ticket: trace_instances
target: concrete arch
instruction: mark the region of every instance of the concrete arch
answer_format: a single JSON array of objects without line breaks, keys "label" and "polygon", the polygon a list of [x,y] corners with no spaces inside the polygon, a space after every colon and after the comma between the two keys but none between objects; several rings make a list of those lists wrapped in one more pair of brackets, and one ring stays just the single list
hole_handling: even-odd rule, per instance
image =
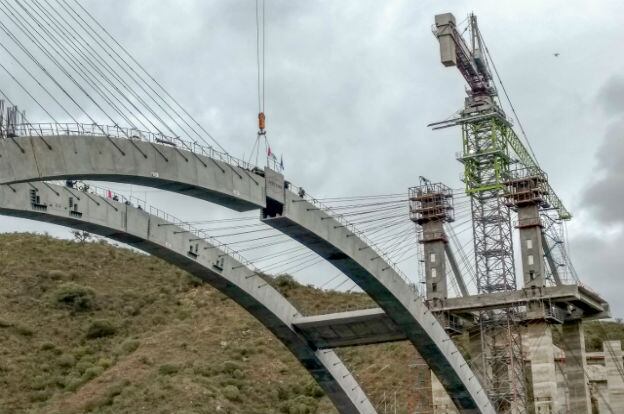
[{"label": "concrete arch", "polygon": [[[57,178],[77,178],[136,183],[190,195],[241,211],[260,208],[264,208],[265,222],[307,245],[354,280],[386,313],[402,330],[432,369],[458,408],[463,413],[493,413],[494,409],[479,381],[435,317],[429,312],[421,298],[392,267],[358,236],[318,207],[282,188],[262,175],[185,151],[148,142],[98,136],[49,136],[43,140],[38,137],[22,137],[0,140],[0,184],[43,180]],[[281,191],[281,207],[275,209],[268,201]],[[163,153],[169,158],[163,162]],[[194,157],[198,163],[190,163]]]},{"label": "concrete arch", "polygon": [[41,139],[37,136],[0,139],[0,182],[5,183],[74,178],[137,184],[180,193],[219,204],[237,211],[247,211],[265,207],[265,182],[263,177],[244,168],[172,145],[165,145],[143,140],[83,135],[56,135]]},{"label": "concrete arch", "polygon": [[[131,245],[177,266],[202,279],[235,301],[257,319],[283,343],[317,381],[341,414],[375,414],[376,410],[353,376],[332,349],[317,349],[295,330],[293,323],[299,313],[285,298],[263,279],[235,258],[206,241],[197,239],[194,235],[160,217],[150,214],[144,210],[106,198],[61,186],[37,182],[0,186],[0,214],[36,220],[84,230]],[[80,208],[70,208],[68,202],[70,197]]]}]

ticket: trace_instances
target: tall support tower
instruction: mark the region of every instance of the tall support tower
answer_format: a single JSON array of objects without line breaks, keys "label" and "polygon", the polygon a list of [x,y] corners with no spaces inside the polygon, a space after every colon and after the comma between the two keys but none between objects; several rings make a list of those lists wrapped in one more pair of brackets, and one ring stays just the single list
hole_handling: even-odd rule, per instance
[{"label": "tall support tower", "polygon": [[[419,241],[422,245],[422,259],[424,266],[427,303],[440,304],[448,297],[448,289],[446,265],[446,250],[448,239],[444,229],[444,223],[454,221],[452,190],[444,184],[432,182],[421,176],[419,186],[409,187],[408,194],[410,219],[420,227],[421,231]],[[408,413],[434,413],[433,381],[437,382],[428,366],[421,361],[416,361],[416,375],[419,385],[413,403],[408,406]],[[450,315],[440,313],[436,316],[442,325],[448,330],[452,329],[453,320]]]},{"label": "tall support tower", "polygon": [[[524,334],[524,344],[527,361],[527,378],[531,386],[531,392],[527,404],[527,413],[557,413],[561,407],[557,407],[557,383],[553,380],[556,376],[555,356],[551,323],[563,323],[565,310],[549,301],[538,300],[529,302],[526,307]],[[547,179],[545,175],[535,174],[529,170],[521,168],[513,172],[512,177],[507,183],[506,197],[510,206],[517,211],[517,227],[519,231],[520,247],[522,262],[522,272],[525,289],[538,291],[547,286],[546,264],[544,259],[543,232],[540,211],[548,206],[545,200]]]},{"label": "tall support tower", "polygon": [[[525,288],[535,289],[544,286],[547,277],[554,284],[561,284],[560,261],[567,261],[556,229],[562,221],[572,217],[548,182],[544,173],[513,129],[502,108],[490,67],[491,58],[480,33],[475,15],[468,15],[468,40],[457,29],[454,16],[450,13],[435,15],[434,33],[439,41],[441,60],[444,66],[456,66],[468,84],[464,108],[456,118],[429,125],[436,129],[458,126],[462,129],[463,149],[459,157],[464,166],[465,189],[471,200],[477,287],[479,294],[492,294],[518,290],[515,272],[510,205],[518,210],[519,221],[526,221],[527,214],[536,222],[532,225],[520,227],[521,236],[531,235],[531,241],[545,253],[548,266],[545,266],[540,252],[534,253],[523,245],[522,251]],[[499,413],[525,413],[526,391],[519,316],[526,320],[527,314],[521,314],[515,306],[479,313],[479,327],[470,334],[470,344],[473,367],[480,375]],[[518,199],[519,189],[525,189],[531,185],[538,189],[527,192],[540,195],[529,202]],[[509,171],[519,165],[528,171],[520,181]],[[549,244],[548,237],[560,248],[558,258]],[[534,304],[526,308],[529,318],[538,308]],[[550,224],[543,226],[536,215],[538,211]],[[578,338],[570,333],[570,342],[577,348]],[[579,333],[579,329],[568,328],[570,332]],[[536,258],[540,257],[529,265],[530,257]],[[514,194],[506,196],[506,188]],[[552,390],[543,390],[547,394],[552,395]],[[531,274],[537,278],[531,281]]]},{"label": "tall support tower", "polygon": [[448,186],[440,183],[432,183],[421,176],[421,185],[409,188],[410,219],[423,229],[419,242],[423,244],[425,271],[426,297],[427,301],[442,301],[448,297],[446,270],[445,247],[448,242],[444,229],[444,223],[454,221],[452,191]]},{"label": "tall support tower", "polygon": [[[457,119],[432,125],[437,128],[460,125],[462,130],[463,150],[459,158],[464,166],[465,189],[471,201],[476,276],[478,293],[486,294],[517,290],[515,274],[512,228],[510,210],[505,201],[505,184],[510,178],[509,171],[512,160],[508,143],[513,130],[497,100],[497,93],[477,24],[476,16],[469,15],[470,40],[466,42],[456,28],[455,19],[451,13],[435,15],[435,34],[440,44],[441,61],[446,66],[456,66],[469,84],[464,108]],[[511,308],[482,312],[479,316],[480,329],[472,334],[473,366],[480,375],[499,413],[520,413],[524,411],[526,397],[524,383],[521,331],[517,323],[517,309]]]}]

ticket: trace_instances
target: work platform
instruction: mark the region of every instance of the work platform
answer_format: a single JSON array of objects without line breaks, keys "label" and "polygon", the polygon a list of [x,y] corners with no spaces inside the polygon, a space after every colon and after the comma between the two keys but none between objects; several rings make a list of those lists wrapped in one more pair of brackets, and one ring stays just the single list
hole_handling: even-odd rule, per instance
[{"label": "work platform", "polygon": [[450,298],[430,304],[430,310],[438,312],[447,312],[462,316],[474,312],[505,308],[511,306],[522,306],[532,302],[541,302],[556,307],[564,312],[561,322],[579,319],[600,319],[610,317],[609,304],[596,293],[581,285],[574,285],[563,285],[547,287],[525,288],[521,290],[474,295],[464,297]]},{"label": "work platform", "polygon": [[[435,313],[447,313],[462,319],[469,326],[474,313],[514,306],[524,306],[531,302],[543,303],[545,315],[541,317],[552,323],[561,323],[583,319],[601,319],[610,317],[609,307],[606,301],[596,293],[580,285],[561,285],[552,287],[536,288],[528,288],[522,290],[454,298],[450,298],[443,301],[429,302],[431,311]],[[319,349],[338,348],[405,340],[408,338],[380,307],[360,310],[296,318],[292,325],[310,342]],[[448,326],[449,333],[458,333],[462,331],[455,325],[452,329]],[[530,316],[522,317],[522,321],[527,322],[535,318],[535,313]]]}]

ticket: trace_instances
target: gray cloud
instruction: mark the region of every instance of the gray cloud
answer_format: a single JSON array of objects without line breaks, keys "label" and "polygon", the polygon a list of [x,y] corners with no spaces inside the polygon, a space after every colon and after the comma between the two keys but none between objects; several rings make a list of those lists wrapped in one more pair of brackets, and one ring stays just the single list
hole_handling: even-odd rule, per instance
[{"label": "gray cloud", "polygon": [[606,113],[620,115],[624,114],[624,76],[619,75],[610,79],[600,90],[598,98],[599,105],[601,106]]},{"label": "gray cloud", "polygon": [[624,307],[620,299],[624,293],[624,286],[621,282],[622,269],[624,268],[624,256],[621,251],[624,244],[624,207],[624,77],[618,76],[609,79],[599,90],[597,103],[610,117],[611,121],[607,126],[603,140],[595,155],[595,170],[586,180],[586,185],[581,198],[580,212],[583,218],[582,229],[570,241],[574,253],[573,260],[577,264],[581,280],[590,282],[593,288],[604,294],[609,300],[612,307],[614,316],[621,316],[624,311]]},{"label": "gray cloud", "polygon": [[613,317],[621,317],[624,313],[624,304],[622,300],[624,293],[624,285],[622,281],[622,269],[624,269],[624,256],[621,251],[624,244],[624,235],[621,231],[618,235],[609,237],[605,236],[597,236],[586,234],[577,236],[571,240],[572,253],[580,279],[608,300],[611,306]]},{"label": "gray cloud", "polygon": [[624,224],[624,217],[622,213],[624,209],[624,115],[622,118],[610,125],[602,145],[597,154],[597,170],[590,179],[586,190],[582,198],[583,206],[593,212],[602,224]]}]

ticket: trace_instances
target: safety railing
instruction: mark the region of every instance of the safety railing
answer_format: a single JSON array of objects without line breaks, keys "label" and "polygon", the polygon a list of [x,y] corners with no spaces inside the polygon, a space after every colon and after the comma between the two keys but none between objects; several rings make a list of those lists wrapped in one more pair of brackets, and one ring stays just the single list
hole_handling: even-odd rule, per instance
[{"label": "safety railing", "polygon": [[337,213],[330,207],[308,194],[303,188],[295,186],[291,183],[288,183],[287,189],[297,195],[302,199],[310,203],[333,218],[341,224],[341,226],[347,229],[357,236],[375,252],[377,256],[383,259],[387,264],[391,268],[406,282],[409,288],[415,292],[418,296],[422,296],[416,284],[408,278],[406,274],[402,271],[394,261],[362,231],[354,224],[349,222],[341,213]]},{"label": "safety railing", "polygon": [[129,196],[118,193],[110,189],[102,187],[89,183],[77,180],[67,180],[63,181],[58,180],[54,180],[45,182],[65,187],[90,194],[99,196],[103,198],[122,203],[145,210],[149,207],[146,201],[137,197],[131,195]]},{"label": "safety railing", "polygon": [[15,133],[19,136],[35,136],[42,137],[49,136],[72,135],[100,136],[129,139],[140,141],[146,141],[154,144],[165,145],[175,147],[224,162],[228,164],[249,170],[253,170],[253,165],[245,161],[232,156],[229,154],[215,149],[211,146],[202,145],[195,142],[185,140],[178,137],[173,137],[158,133],[131,128],[120,127],[116,125],[112,126],[108,125],[73,123],[25,123],[16,125]]},{"label": "safety railing", "polygon": [[116,192],[107,188],[75,180],[57,181],[45,181],[48,183],[66,186],[67,188],[77,190],[92,195],[98,196],[111,201],[120,203],[140,209],[169,223],[192,235],[199,240],[205,240],[246,266],[255,272],[261,272],[261,270],[255,267],[252,262],[245,258],[238,252],[231,248],[225,243],[221,242],[205,230],[194,227],[188,223],[158,208],[148,204],[146,201],[133,196],[127,196]]}]

